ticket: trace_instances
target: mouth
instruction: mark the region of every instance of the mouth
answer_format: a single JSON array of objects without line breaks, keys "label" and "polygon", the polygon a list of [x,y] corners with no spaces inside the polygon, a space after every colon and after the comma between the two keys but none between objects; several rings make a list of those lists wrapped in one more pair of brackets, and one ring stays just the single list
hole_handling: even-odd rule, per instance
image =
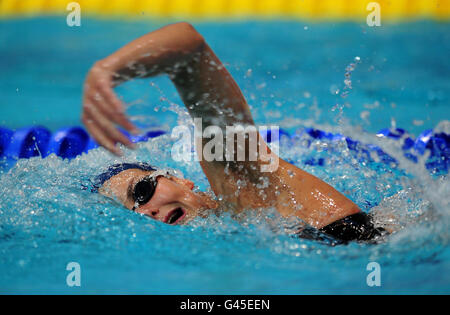
[{"label": "mouth", "polygon": [[181,208],[177,208],[169,213],[166,217],[164,221],[166,223],[170,225],[175,225],[181,221],[186,215],[186,211],[185,210]]}]

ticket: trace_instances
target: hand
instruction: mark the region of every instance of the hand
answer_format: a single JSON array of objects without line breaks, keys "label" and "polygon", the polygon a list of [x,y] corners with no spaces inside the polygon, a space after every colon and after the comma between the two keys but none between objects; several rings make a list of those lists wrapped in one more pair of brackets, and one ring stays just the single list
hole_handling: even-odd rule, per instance
[{"label": "hand", "polygon": [[130,121],[125,114],[125,110],[123,104],[117,97],[113,89],[114,83],[113,84],[114,72],[110,70],[98,61],[90,70],[85,81],[84,88],[82,121],[91,135],[97,142],[97,143],[116,155],[122,155],[122,151],[115,145],[119,142],[130,148],[135,148],[134,144],[121,132],[117,129],[116,124],[121,126],[132,133],[137,134],[138,130]]}]

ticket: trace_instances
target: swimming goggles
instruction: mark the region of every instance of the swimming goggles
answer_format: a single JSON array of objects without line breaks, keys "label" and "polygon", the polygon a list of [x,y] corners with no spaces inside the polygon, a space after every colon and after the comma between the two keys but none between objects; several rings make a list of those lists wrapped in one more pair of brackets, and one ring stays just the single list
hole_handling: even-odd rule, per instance
[{"label": "swimming goggles", "polygon": [[131,211],[136,211],[137,208],[146,204],[151,200],[154,195],[158,182],[159,177],[164,177],[168,178],[171,176],[171,172],[167,170],[158,170],[140,180],[134,187],[132,193],[132,197],[135,204]]}]

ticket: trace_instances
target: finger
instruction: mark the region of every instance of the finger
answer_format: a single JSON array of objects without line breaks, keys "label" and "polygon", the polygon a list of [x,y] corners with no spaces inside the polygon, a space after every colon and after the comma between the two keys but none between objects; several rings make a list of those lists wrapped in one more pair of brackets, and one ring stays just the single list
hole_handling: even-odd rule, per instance
[{"label": "finger", "polygon": [[[107,125],[108,121],[104,118],[101,115],[95,108],[96,106],[93,100],[88,97],[85,97],[83,109],[84,109],[82,119],[88,130],[92,134],[99,144],[103,146],[113,153],[118,155],[121,154],[121,151],[116,149],[115,145],[117,142],[121,142],[131,148],[134,148],[134,144],[133,144],[121,133],[116,135],[115,132],[120,133],[112,126],[112,131],[101,127]],[[123,138],[120,137],[122,134]]]},{"label": "finger", "polygon": [[100,97],[104,100],[101,105],[101,109],[110,119],[130,132],[137,134],[139,133],[138,129],[126,116],[123,104],[118,98],[111,87],[104,83],[99,84]]},{"label": "finger", "polygon": [[99,145],[105,148],[112,153],[118,156],[122,156],[123,152],[118,148],[116,146],[114,142],[106,136],[101,128],[97,127],[94,121],[87,116],[84,116],[89,118],[87,118],[83,119],[83,121],[90,134]]},{"label": "finger", "polygon": [[129,148],[134,149],[135,145],[121,132],[99,111],[97,109],[98,104],[95,100],[91,100],[91,102],[96,104],[93,106],[87,106],[86,110],[89,116],[94,120],[99,128],[103,130],[104,134],[115,143],[121,143]]}]

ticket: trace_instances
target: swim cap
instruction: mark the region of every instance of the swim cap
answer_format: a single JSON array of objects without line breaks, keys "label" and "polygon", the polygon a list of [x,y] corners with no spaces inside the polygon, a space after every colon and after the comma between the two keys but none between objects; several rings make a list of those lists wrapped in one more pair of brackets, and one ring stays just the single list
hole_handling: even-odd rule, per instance
[{"label": "swim cap", "polygon": [[155,171],[157,170],[147,163],[125,163],[121,164],[117,164],[109,167],[107,171],[99,175],[95,178],[93,182],[93,186],[90,192],[98,193],[99,189],[101,188],[106,181],[126,170],[132,169],[136,169],[146,171]]}]

